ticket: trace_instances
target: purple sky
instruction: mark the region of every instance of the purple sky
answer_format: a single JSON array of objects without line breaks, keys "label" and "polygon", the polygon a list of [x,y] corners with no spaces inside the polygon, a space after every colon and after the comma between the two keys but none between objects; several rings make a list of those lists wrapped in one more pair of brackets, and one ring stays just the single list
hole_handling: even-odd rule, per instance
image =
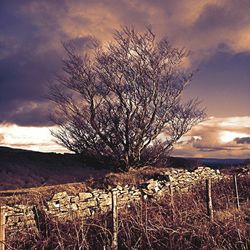
[{"label": "purple sky", "polygon": [[[19,146],[18,137],[18,133],[14,133],[13,126],[46,128],[51,125],[47,117],[50,104],[44,99],[47,89],[47,81],[53,79],[54,74],[60,72],[61,60],[64,54],[61,43],[73,40],[83,46],[88,40],[88,35],[93,35],[103,42],[111,40],[113,30],[123,25],[134,25],[137,30],[143,30],[146,25],[150,24],[159,37],[167,36],[174,45],[187,47],[191,52],[187,62],[187,67],[200,68],[185,95],[189,97],[198,96],[206,107],[210,120],[194,129],[189,133],[185,143],[179,143],[175,152],[179,155],[231,157],[250,157],[250,69],[250,1],[246,0],[237,1],[233,0],[192,0],[120,1],[115,0],[103,1],[45,0],[41,1],[15,0],[0,0],[0,145]],[[37,145],[38,149],[43,150],[47,147],[39,148],[39,142],[34,135],[27,144]]]}]

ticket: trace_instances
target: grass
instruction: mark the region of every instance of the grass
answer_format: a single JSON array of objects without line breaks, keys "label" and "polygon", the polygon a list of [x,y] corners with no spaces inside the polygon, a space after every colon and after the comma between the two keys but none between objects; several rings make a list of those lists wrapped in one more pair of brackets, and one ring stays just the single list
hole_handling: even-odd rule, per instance
[{"label": "grass", "polygon": [[[102,171],[98,174],[95,173],[99,170],[92,170],[92,174],[87,177],[81,182],[73,182],[65,184],[57,184],[51,185],[41,186],[30,188],[24,188],[5,190],[0,191],[0,205],[10,205],[22,203],[29,204],[39,204],[40,200],[50,200],[55,193],[65,191],[70,195],[75,195],[80,192],[88,191],[89,189],[96,188],[103,188],[114,187],[118,185],[124,186],[128,184],[130,186],[137,186],[142,183],[143,183],[151,178],[156,175],[166,171],[167,168],[144,167],[139,169],[132,169],[128,172],[122,172],[116,173],[108,171]],[[86,172],[90,172],[88,168]]]},{"label": "grass", "polygon": [[[233,249],[240,249],[244,250],[250,248],[250,176],[238,177],[238,182],[241,206],[240,210],[236,209],[235,202],[235,197],[231,178],[212,185],[212,193],[214,209],[214,221],[211,223],[207,215],[205,190],[203,185],[194,187],[191,191],[183,193],[174,193],[174,203],[172,206],[168,194],[160,200],[141,201],[133,204],[129,207],[124,207],[119,210],[119,216],[118,239],[119,249]],[[39,215],[39,230],[38,234],[21,232],[19,237],[7,237],[7,243],[10,249],[105,249],[110,249],[112,237],[112,218],[111,213],[97,214],[93,217],[85,219],[81,219],[72,217],[70,220],[60,221],[54,219],[41,212]]]}]

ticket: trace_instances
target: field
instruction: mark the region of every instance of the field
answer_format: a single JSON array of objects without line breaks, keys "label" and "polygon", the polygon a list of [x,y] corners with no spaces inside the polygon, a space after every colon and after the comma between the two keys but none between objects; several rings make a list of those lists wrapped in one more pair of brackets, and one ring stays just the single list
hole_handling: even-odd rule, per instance
[{"label": "field", "polygon": [[[238,178],[238,182],[240,199],[240,209],[236,208],[234,191],[231,179],[212,184],[212,193],[214,213],[214,220],[211,222],[207,214],[205,188],[201,185],[194,188],[190,191],[185,193],[179,192],[174,194],[172,203],[169,194],[160,200],[151,200],[134,203],[129,207],[124,207],[118,210],[118,241],[119,249],[249,249],[250,245],[250,178],[248,176]],[[21,233],[20,237],[8,238],[8,245],[13,249],[44,249],[110,249],[112,237],[112,213],[105,213],[103,214],[97,214],[93,217],[86,219],[72,218],[60,222],[46,215],[41,215],[40,222],[40,229],[38,234],[31,234]]]},{"label": "field", "polygon": [[[233,179],[233,175],[238,174],[241,167],[227,167],[220,171],[229,176],[229,178],[212,183],[212,198],[214,217],[212,221],[207,212],[207,200],[205,183],[201,183],[195,186],[187,192],[174,192],[172,197],[168,193],[159,199],[147,199],[132,203],[127,206],[123,206],[118,209],[118,249],[250,249],[250,175],[246,175],[237,177],[240,202],[240,209],[237,208]],[[5,167],[1,168],[9,185],[10,189],[2,184],[2,191],[0,191],[0,205],[35,204],[39,207],[45,201],[50,200],[54,193],[65,191],[71,195],[93,188],[105,188],[109,186],[126,185],[137,186],[167,168],[158,168],[146,167],[126,173],[115,173],[107,169],[102,170],[82,167],[76,159],[72,160],[72,155],[59,156],[38,153],[5,151],[1,160],[6,162]],[[7,249],[111,249],[113,235],[112,212],[97,213],[93,216],[86,218],[71,217],[63,220],[58,220],[45,213],[39,213],[38,232],[19,231],[18,236],[6,232],[6,243]],[[18,181],[16,185],[9,180],[11,173],[16,175]],[[18,176],[18,168],[21,174],[21,164],[27,169],[26,175]],[[48,178],[48,183],[40,183],[39,173]],[[32,180],[32,175],[36,177],[33,182],[21,182],[24,178]],[[188,162],[178,160],[179,165],[184,165]],[[186,167],[192,170],[192,165],[196,167],[194,162]],[[74,166],[75,170],[70,172],[70,166]],[[69,173],[69,179],[62,177]],[[7,173],[6,169],[13,170],[12,172]],[[16,154],[14,160],[13,153]]]}]

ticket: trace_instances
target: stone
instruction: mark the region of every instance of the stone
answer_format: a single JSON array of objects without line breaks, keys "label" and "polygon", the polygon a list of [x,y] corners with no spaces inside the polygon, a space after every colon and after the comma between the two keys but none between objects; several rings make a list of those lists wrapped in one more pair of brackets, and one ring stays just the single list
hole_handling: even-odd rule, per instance
[{"label": "stone", "polygon": [[74,196],[70,198],[70,202],[73,203],[78,203],[79,201],[79,196]]},{"label": "stone", "polygon": [[67,198],[68,198],[67,192],[60,192],[56,194],[52,197],[52,200],[61,200]]},{"label": "stone", "polygon": [[155,187],[154,190],[156,193],[160,191],[161,190],[159,186],[159,185]]},{"label": "stone", "polygon": [[79,200],[82,201],[89,199],[93,197],[93,194],[91,193],[86,193],[82,192],[78,194]]},{"label": "stone", "polygon": [[88,200],[85,204],[86,207],[96,207],[97,205],[97,201],[94,199],[90,199],[92,200]]},{"label": "stone", "polygon": [[117,190],[122,191],[123,189],[123,187],[119,185],[115,188],[117,188]]},{"label": "stone", "polygon": [[[191,172],[179,169],[170,169],[167,171],[156,175],[138,187],[126,185],[125,188],[119,185],[111,191],[116,191],[118,198],[118,207],[124,207],[129,206],[129,203],[136,201],[140,201],[141,198],[146,199],[152,198],[157,199],[170,192],[169,186],[172,186],[173,190],[183,192],[188,190],[192,186],[209,178],[216,180],[223,178],[231,178],[220,174],[219,170],[214,170],[207,167],[198,166],[198,168]],[[103,212],[110,211],[112,202],[111,193],[106,190],[96,189],[92,189],[88,192],[81,192],[75,196],[68,196],[67,192],[60,192],[55,194],[50,201],[45,204],[44,211],[48,214],[59,219],[64,219],[71,218],[72,213],[82,217],[87,217],[92,215],[96,212]],[[32,228],[35,223],[33,210],[33,206],[21,205],[16,205],[12,207],[6,205],[6,221],[8,230],[12,231],[21,229],[25,224]],[[249,167],[242,170],[241,173],[245,174],[249,173]]]},{"label": "stone", "polygon": [[153,190],[146,189],[142,189],[143,193],[147,195],[148,196],[153,196],[154,192]]},{"label": "stone", "polygon": [[100,194],[98,198],[101,199],[111,199],[111,194],[109,193],[103,193],[101,194]]},{"label": "stone", "polygon": [[72,209],[70,210],[77,211],[78,210],[78,206],[74,203],[72,204],[71,204],[70,208]]}]

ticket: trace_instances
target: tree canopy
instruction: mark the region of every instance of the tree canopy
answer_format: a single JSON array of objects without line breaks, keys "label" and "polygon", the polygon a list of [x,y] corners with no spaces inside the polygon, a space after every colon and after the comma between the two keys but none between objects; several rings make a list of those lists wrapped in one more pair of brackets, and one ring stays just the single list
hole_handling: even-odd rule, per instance
[{"label": "tree canopy", "polygon": [[136,32],[134,28],[124,27],[114,33],[113,40],[104,46],[96,45],[91,49],[86,50],[81,53],[73,46],[65,46],[67,57],[63,61],[63,72],[57,79],[57,83],[51,86],[50,99],[56,104],[52,114],[52,120],[59,128],[52,132],[58,142],[70,150],[80,154],[87,159],[91,158],[104,163],[108,161],[118,168],[126,170],[130,168],[145,165],[153,165],[164,161],[175,143],[188,131],[205,117],[204,110],[200,108],[197,99],[192,99],[184,103],[181,99],[181,95],[184,89],[191,80],[194,73],[183,70],[181,64],[187,55],[186,49],[173,47],[167,39],[157,40],[155,35],[151,29],[146,29],[144,33]]}]

